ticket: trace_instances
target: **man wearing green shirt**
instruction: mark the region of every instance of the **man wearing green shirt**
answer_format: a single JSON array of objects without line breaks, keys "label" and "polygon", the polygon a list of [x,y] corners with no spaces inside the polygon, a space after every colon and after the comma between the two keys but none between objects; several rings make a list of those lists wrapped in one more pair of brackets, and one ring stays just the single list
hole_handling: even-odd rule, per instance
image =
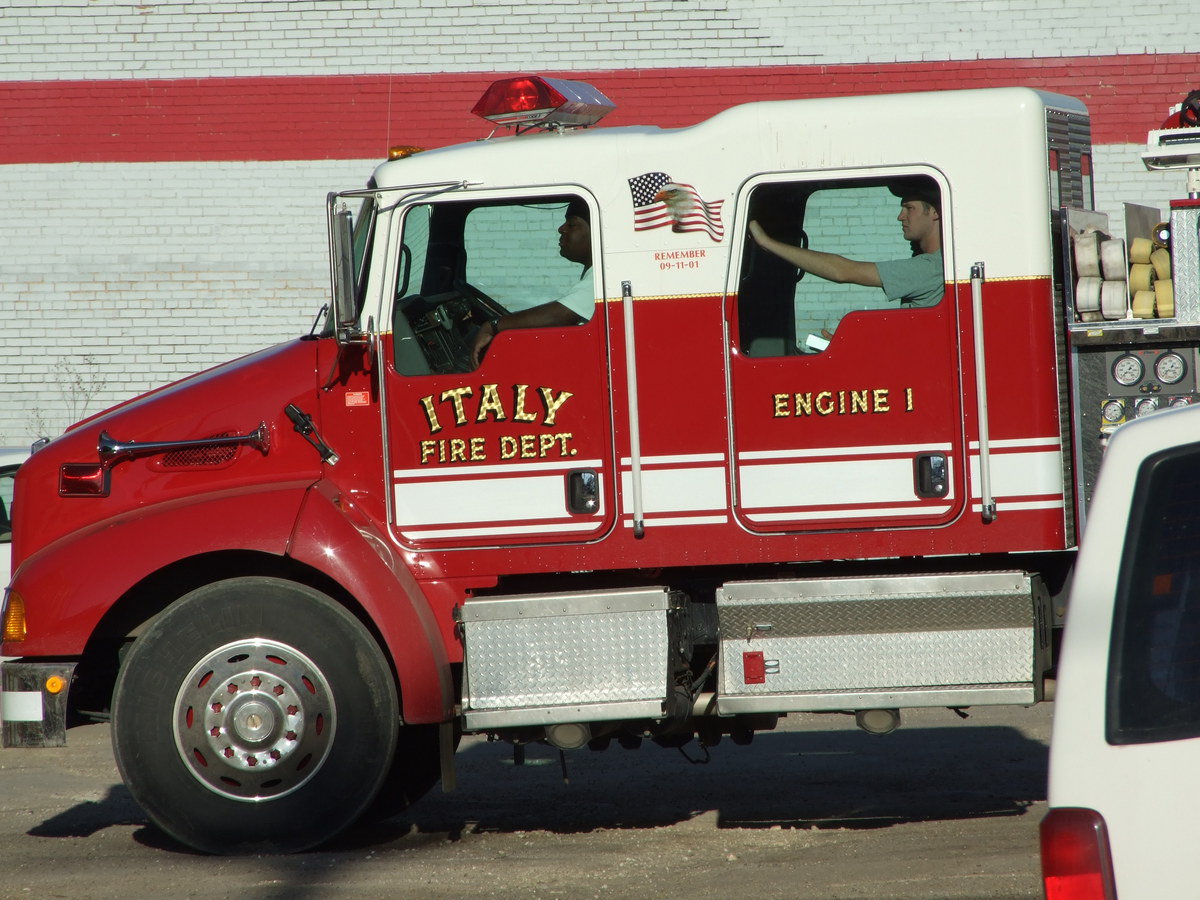
[{"label": "man wearing green shirt", "polygon": [[941,300],[945,290],[941,246],[940,215],[940,198],[935,190],[916,189],[901,195],[901,211],[897,218],[901,224],[904,238],[912,243],[915,255],[906,259],[877,262],[855,261],[840,255],[793,246],[770,238],[756,220],[749,223],[749,231],[758,245],[805,271],[830,281],[882,288],[888,300],[898,300],[906,306],[934,306]]}]

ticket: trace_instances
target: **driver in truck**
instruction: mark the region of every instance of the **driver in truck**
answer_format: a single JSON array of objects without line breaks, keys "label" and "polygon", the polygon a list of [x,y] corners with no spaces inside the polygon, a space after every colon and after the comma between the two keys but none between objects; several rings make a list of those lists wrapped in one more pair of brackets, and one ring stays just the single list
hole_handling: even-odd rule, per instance
[{"label": "driver in truck", "polygon": [[790,245],[771,238],[756,220],[748,223],[751,235],[759,246],[803,270],[830,281],[882,288],[888,300],[900,300],[903,305],[920,307],[937,305],[944,293],[944,285],[940,222],[940,197],[936,188],[907,185],[901,192],[901,210],[896,219],[901,223],[904,238],[913,245],[912,258],[875,262],[857,261],[835,254]]},{"label": "driver in truck", "polygon": [[588,277],[592,263],[592,249],[589,208],[583,200],[577,198],[570,201],[566,210],[563,224],[558,228],[560,255],[569,261],[579,263],[584,267],[577,284],[561,297],[534,307],[494,318],[480,327],[473,340],[471,350],[473,362],[478,367],[486,348],[500,331],[521,328],[578,325],[591,319],[595,303],[592,278]]}]

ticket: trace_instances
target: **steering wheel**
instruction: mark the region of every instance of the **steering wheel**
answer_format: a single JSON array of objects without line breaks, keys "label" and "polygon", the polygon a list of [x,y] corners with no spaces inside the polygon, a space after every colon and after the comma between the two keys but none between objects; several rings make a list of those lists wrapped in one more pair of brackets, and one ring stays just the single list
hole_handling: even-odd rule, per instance
[{"label": "steering wheel", "polygon": [[464,280],[454,284],[454,289],[458,292],[474,306],[482,310],[486,319],[496,318],[505,314],[506,310],[493,299],[482,291]]}]

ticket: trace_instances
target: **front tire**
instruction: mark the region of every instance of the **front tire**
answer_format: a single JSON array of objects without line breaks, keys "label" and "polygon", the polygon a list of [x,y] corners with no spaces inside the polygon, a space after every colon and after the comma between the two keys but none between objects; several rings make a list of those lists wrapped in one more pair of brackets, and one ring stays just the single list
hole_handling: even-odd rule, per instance
[{"label": "front tire", "polygon": [[119,675],[114,694],[112,738],[117,765],[128,788],[156,825],[180,842],[208,853],[295,852],[321,844],[351,825],[372,803],[391,767],[399,726],[399,707],[394,677],[376,641],[357,619],[328,596],[305,586],[274,578],[250,577],[218,582],[195,590],[164,611],[132,645]]}]

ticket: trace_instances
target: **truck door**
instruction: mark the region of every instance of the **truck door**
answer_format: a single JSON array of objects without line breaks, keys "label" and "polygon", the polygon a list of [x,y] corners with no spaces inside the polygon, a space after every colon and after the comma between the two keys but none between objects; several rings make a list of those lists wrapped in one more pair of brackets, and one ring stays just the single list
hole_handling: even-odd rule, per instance
[{"label": "truck door", "polygon": [[[943,283],[946,264],[930,267],[934,284],[922,299],[887,300],[881,287],[826,281],[763,249],[747,235],[740,263],[732,267],[729,368],[736,513],[744,527],[758,532],[927,526],[948,523],[965,507],[964,438],[958,319],[953,289]],[[868,262],[908,259],[915,255],[897,220],[902,194],[916,191],[938,203],[947,195],[932,174],[824,174],[819,178],[776,176],[750,183],[741,200],[743,221],[757,220],[771,237],[794,245]],[[951,258],[949,215],[940,215],[944,259]]]},{"label": "truck door", "polygon": [[[398,540],[410,546],[495,546],[597,540],[613,523],[613,449],[604,306],[599,272],[560,256],[559,232],[569,204],[589,217],[591,209],[579,194],[542,194],[530,196],[438,199],[405,207],[393,213],[392,240],[396,286],[383,377],[392,526]],[[477,366],[471,352],[476,333],[502,317],[555,302],[566,294],[581,311],[570,323],[504,330],[492,339]],[[591,246],[599,260],[598,238],[592,230]]]}]

